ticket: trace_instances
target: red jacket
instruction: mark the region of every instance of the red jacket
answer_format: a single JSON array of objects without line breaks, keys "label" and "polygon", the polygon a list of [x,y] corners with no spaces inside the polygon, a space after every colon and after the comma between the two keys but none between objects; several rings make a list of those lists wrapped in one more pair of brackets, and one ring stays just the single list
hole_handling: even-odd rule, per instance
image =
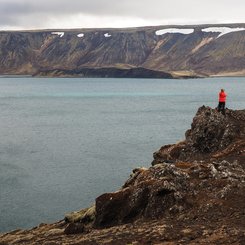
[{"label": "red jacket", "polygon": [[226,101],[226,97],[228,95],[224,92],[220,92],[219,95],[219,102],[225,102]]}]

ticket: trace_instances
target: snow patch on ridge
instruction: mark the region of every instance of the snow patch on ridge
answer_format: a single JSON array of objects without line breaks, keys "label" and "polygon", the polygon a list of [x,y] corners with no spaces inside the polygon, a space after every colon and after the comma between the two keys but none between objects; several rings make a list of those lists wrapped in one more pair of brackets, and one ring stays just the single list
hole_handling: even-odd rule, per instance
[{"label": "snow patch on ridge", "polygon": [[217,38],[218,38],[224,35],[232,32],[245,31],[245,28],[237,28],[221,27],[210,27],[208,28],[202,29],[202,32],[216,32],[220,33]]},{"label": "snow patch on ridge", "polygon": [[169,33],[175,33],[186,34],[190,34],[194,32],[194,29],[185,29],[171,28],[167,28],[169,29],[164,29],[156,31],[155,34],[158,35],[163,35]]},{"label": "snow patch on ridge", "polygon": [[85,34],[81,33],[76,36],[80,38],[84,37],[84,35]]},{"label": "snow patch on ridge", "polygon": [[105,33],[104,36],[106,37],[110,37],[112,36],[108,33]]},{"label": "snow patch on ridge", "polygon": [[52,32],[51,34],[53,35],[57,35],[61,37],[62,37],[64,36],[64,32]]}]

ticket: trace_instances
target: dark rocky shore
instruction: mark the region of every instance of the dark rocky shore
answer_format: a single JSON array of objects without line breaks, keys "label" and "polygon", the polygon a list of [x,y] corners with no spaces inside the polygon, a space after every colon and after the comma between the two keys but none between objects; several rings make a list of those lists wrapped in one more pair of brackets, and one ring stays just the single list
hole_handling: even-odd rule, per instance
[{"label": "dark rocky shore", "polygon": [[[83,68],[70,70],[62,69],[45,70],[41,70],[32,75],[35,77],[84,77],[88,78],[90,77],[95,78],[93,77],[100,78],[167,78],[169,79],[174,77],[169,73],[142,68],[135,68],[121,69],[113,67],[108,67],[106,68]],[[178,78],[193,78],[195,77],[187,76],[182,76]]]},{"label": "dark rocky shore", "polygon": [[227,110],[225,115],[214,109],[204,106],[199,108],[190,129],[186,131],[186,140],[175,144],[163,146],[160,150],[154,153],[154,159],[151,167],[134,169],[130,177],[125,183],[121,189],[114,193],[106,193],[96,198],[94,206],[80,211],[67,214],[63,220],[53,224],[42,224],[30,230],[18,230],[0,235],[0,245],[13,244],[113,244],[201,244],[245,244],[245,110]]}]

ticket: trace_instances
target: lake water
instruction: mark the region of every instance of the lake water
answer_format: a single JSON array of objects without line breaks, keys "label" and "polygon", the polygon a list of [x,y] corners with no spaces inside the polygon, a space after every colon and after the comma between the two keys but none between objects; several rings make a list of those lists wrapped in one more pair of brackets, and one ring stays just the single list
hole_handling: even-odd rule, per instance
[{"label": "lake water", "polygon": [[245,78],[222,78],[179,80],[133,79],[77,79],[69,78],[65,79],[47,78],[1,78],[0,80],[0,213],[0,232],[21,228],[29,228],[43,222],[52,222],[62,219],[65,213],[87,207],[93,203],[96,197],[103,193],[117,190],[126,180],[130,174],[132,169],[139,166],[150,166],[152,159],[152,153],[165,144],[174,143],[184,138],[184,133],[188,129],[198,108],[204,104],[213,107],[217,107],[217,95],[221,87],[225,88],[228,94],[227,108],[245,109]]}]

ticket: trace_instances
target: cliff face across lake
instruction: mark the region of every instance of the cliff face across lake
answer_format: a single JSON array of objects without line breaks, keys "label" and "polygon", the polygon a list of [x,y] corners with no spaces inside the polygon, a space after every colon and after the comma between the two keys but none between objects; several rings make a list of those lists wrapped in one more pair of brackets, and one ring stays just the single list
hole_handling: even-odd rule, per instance
[{"label": "cliff face across lake", "polygon": [[0,74],[23,74],[27,75],[59,77],[64,76],[93,77],[150,77],[155,78],[219,76],[245,76],[245,51],[244,47],[245,37],[245,24],[225,24],[211,25],[174,26],[160,26],[118,29],[85,29],[18,31],[0,31]]},{"label": "cliff face across lake", "polygon": [[245,114],[245,110],[227,110],[225,115],[212,108],[202,106],[197,112],[190,129],[186,131],[186,140],[174,144],[161,147],[159,151],[154,153],[154,159],[151,167],[134,169],[130,177],[118,191],[113,193],[106,193],[96,198],[95,203],[92,207],[67,214],[63,220],[53,224],[42,224],[30,230],[18,230],[0,235],[0,244],[132,244],[245,244]]}]

